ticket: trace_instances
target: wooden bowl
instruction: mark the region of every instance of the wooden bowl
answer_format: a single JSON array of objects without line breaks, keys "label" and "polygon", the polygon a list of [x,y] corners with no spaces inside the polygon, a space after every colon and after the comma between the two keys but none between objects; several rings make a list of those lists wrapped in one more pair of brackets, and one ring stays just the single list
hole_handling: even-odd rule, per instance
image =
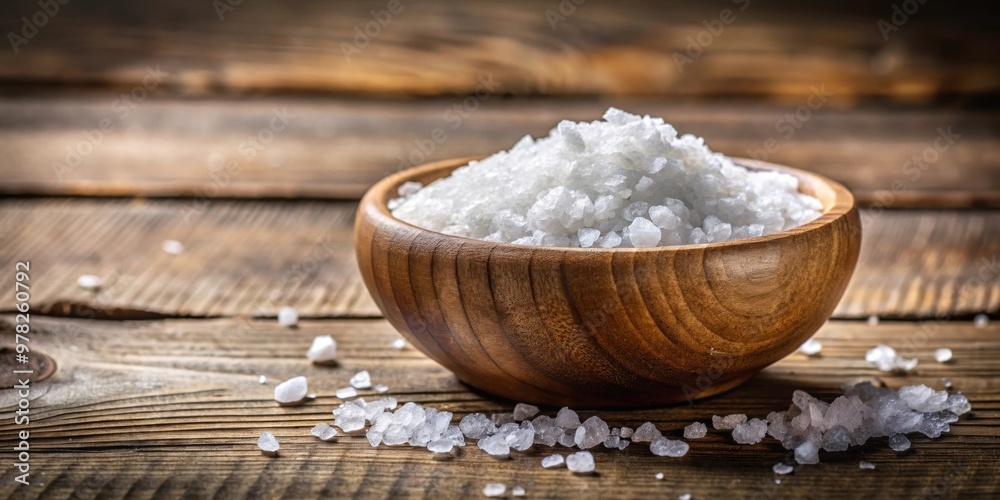
[{"label": "wooden bowl", "polygon": [[860,219],[851,194],[840,184],[808,172],[751,160],[734,160],[745,167],[781,171],[798,177],[801,191],[821,200],[824,214],[813,222],[778,234],[723,243],[640,249],[588,249],[523,246],[452,236],[416,227],[394,218],[386,206],[404,181],[432,182],[471,160],[467,158],[432,163],[395,174],[374,185],[361,200],[356,219],[355,240],[357,260],[367,287],[386,319],[422,352],[455,373],[464,383],[514,401],[577,407],[612,407],[657,405],[710,396],[739,385],[760,370],[796,350],[828,319],[841,297],[855,268],[861,241]]}]

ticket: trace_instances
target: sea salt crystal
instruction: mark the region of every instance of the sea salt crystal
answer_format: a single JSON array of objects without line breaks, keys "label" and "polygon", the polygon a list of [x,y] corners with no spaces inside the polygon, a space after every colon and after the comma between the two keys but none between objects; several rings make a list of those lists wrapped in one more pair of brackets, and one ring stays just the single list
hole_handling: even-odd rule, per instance
[{"label": "sea salt crystal", "polygon": [[378,393],[384,393],[389,391],[389,387],[387,385],[381,384],[376,384],[373,388],[374,391]]},{"label": "sea salt crystal", "polygon": [[662,433],[650,422],[646,422],[638,427],[631,436],[633,442],[651,442],[663,436]]},{"label": "sea salt crystal", "polygon": [[910,448],[911,444],[910,440],[903,434],[895,434],[889,438],[889,447],[895,451],[900,452],[906,451]]},{"label": "sea salt crystal", "polygon": [[794,448],[794,458],[798,464],[814,464],[819,463],[819,459],[818,455],[819,449],[815,442],[807,440],[803,442]]},{"label": "sea salt crystal", "polygon": [[781,475],[786,475],[792,473],[794,470],[793,466],[782,463],[777,463],[772,467],[773,473]]},{"label": "sea salt crystal", "polygon": [[354,404],[344,404],[334,412],[335,418],[334,425],[341,428],[345,432],[349,433],[363,429],[366,421],[365,407]]},{"label": "sea salt crystal", "polygon": [[513,417],[515,421],[520,421],[532,418],[540,412],[539,407],[523,403],[518,403],[515,407],[513,413]]},{"label": "sea salt crystal", "polygon": [[506,491],[506,486],[501,483],[490,483],[485,485],[482,491],[484,496],[489,497],[496,497],[503,496]]},{"label": "sea salt crystal", "polygon": [[526,489],[519,485],[515,485],[511,490],[512,497],[513,496],[524,496],[526,493]]},{"label": "sea salt crystal", "polygon": [[716,415],[713,415],[712,420],[713,428],[717,430],[733,430],[739,424],[743,424],[747,422],[747,416],[744,414],[732,414],[724,417],[720,417]]},{"label": "sea salt crystal", "polygon": [[593,472],[595,469],[595,463],[593,455],[589,452],[585,451],[581,451],[568,455],[565,459],[566,464],[568,469],[574,473],[585,474]]},{"label": "sea salt crystal", "polygon": [[496,431],[496,428],[489,417],[481,413],[473,413],[467,415],[460,420],[459,429],[467,438],[479,440]]},{"label": "sea salt crystal", "polygon": [[314,338],[311,345],[305,356],[314,363],[321,364],[329,363],[336,360],[337,354],[337,347],[336,342],[330,335],[321,335]]},{"label": "sea salt crystal", "polygon": [[683,441],[675,440],[671,440],[663,437],[659,437],[650,444],[650,450],[653,454],[658,456],[681,457],[685,455],[689,449],[689,445]]},{"label": "sea salt crystal", "polygon": [[610,430],[608,424],[598,417],[594,416],[589,418],[576,429],[575,440],[575,444],[581,449],[588,449],[603,443],[610,435]]},{"label": "sea salt crystal", "polygon": [[935,351],[935,360],[939,363],[946,363],[952,360],[953,354],[952,350],[948,348],[940,348]]},{"label": "sea salt crystal", "polygon": [[691,500],[692,496],[690,493],[685,493],[678,496],[679,500]]},{"label": "sea salt crystal", "polygon": [[865,461],[860,461],[859,464],[859,468],[865,470],[871,470],[875,469],[875,465],[869,462]]},{"label": "sea salt crystal", "polygon": [[633,436],[634,431],[632,428],[624,426],[620,428],[620,434],[619,432],[620,437],[625,438],[629,438]]},{"label": "sea salt crystal", "polygon": [[356,389],[367,389],[371,388],[371,378],[369,373],[367,370],[358,372],[353,376],[349,380],[350,385]]},{"label": "sea salt crystal", "polygon": [[185,249],[184,245],[180,242],[175,240],[164,240],[161,245],[161,249],[166,253],[173,255],[179,255],[183,253]]},{"label": "sea salt crystal", "polygon": [[289,326],[289,327],[297,325],[298,321],[298,314],[295,308],[286,306],[279,309],[277,316],[278,324],[282,326]]},{"label": "sea salt crystal", "polygon": [[320,423],[313,427],[311,431],[312,435],[323,441],[330,441],[334,439],[337,435],[337,430],[328,424],[324,423]]},{"label": "sea salt crystal", "polygon": [[985,328],[989,323],[989,315],[981,313],[974,316],[974,326],[981,328]]},{"label": "sea salt crystal", "polygon": [[555,421],[555,425],[564,429],[576,429],[581,423],[578,414],[566,406],[558,411]]},{"label": "sea salt crystal", "polygon": [[872,315],[867,318],[867,324],[871,326],[875,326],[879,324],[880,322],[880,318],[876,315]]},{"label": "sea salt crystal", "polygon": [[343,387],[345,388],[338,389],[335,394],[337,398],[343,399],[347,399],[352,398],[357,396],[357,390],[353,387]]},{"label": "sea salt crystal", "polygon": [[430,230],[460,236],[525,245],[572,246],[608,248],[712,243],[777,233],[811,221],[820,215],[821,202],[799,192],[796,177],[771,171],[751,171],[708,149],[703,140],[691,135],[678,135],[674,128],[659,118],[642,117],[611,108],[604,115],[604,120],[587,123],[560,122],[544,139],[523,138],[509,150],[475,161],[416,191],[416,186],[401,186],[400,197],[389,202],[394,217]]},{"label": "sea salt crystal", "polygon": [[423,187],[423,183],[412,181],[408,181],[401,184],[397,190],[398,196],[402,197],[406,197],[411,195],[419,191]]},{"label": "sea salt crystal", "polygon": [[407,344],[406,340],[402,338],[398,338],[394,340],[393,340],[391,344],[392,347],[396,349],[401,350],[405,348]]},{"label": "sea salt crystal", "polygon": [[707,433],[707,426],[703,423],[699,422],[695,422],[690,424],[684,428],[683,435],[685,439],[696,439],[703,438]]},{"label": "sea salt crystal", "polygon": [[767,423],[761,419],[755,418],[743,423],[737,424],[734,428],[732,435],[736,442],[742,444],[756,444],[763,440],[767,431]]},{"label": "sea salt crystal", "polygon": [[265,384],[267,380],[267,377],[264,375],[260,375],[258,381],[259,379],[259,384]]},{"label": "sea salt crystal", "polygon": [[918,362],[916,358],[906,358],[898,355],[896,351],[892,347],[884,345],[878,345],[867,352],[865,357],[866,361],[876,366],[879,370],[887,372],[896,371],[906,372],[915,368]]},{"label": "sea salt crystal", "polygon": [[663,472],[658,472],[653,476],[658,480],[663,480],[664,478],[665,477]]},{"label": "sea salt crystal", "polygon": [[799,351],[804,354],[808,356],[814,356],[820,353],[823,347],[821,343],[813,339],[809,339],[799,347]]},{"label": "sea salt crystal", "polygon": [[83,275],[78,278],[77,283],[78,287],[89,290],[98,289],[102,284],[102,280],[100,277],[93,275]]},{"label": "sea salt crystal", "polygon": [[278,454],[280,446],[277,440],[273,434],[269,432],[263,432],[258,439],[257,444],[263,455],[274,456]]},{"label": "sea salt crystal", "polygon": [[952,386],[952,382],[950,378],[946,377],[941,377],[941,381],[945,388],[951,388]]},{"label": "sea salt crystal", "polygon": [[488,454],[495,457],[504,458],[509,457],[510,447],[506,441],[505,436],[498,434],[479,439],[478,447]]},{"label": "sea salt crystal", "polygon": [[306,377],[302,376],[298,376],[281,383],[276,386],[274,390],[274,398],[279,404],[286,405],[292,405],[300,403],[305,399],[308,392],[307,381]]},{"label": "sea salt crystal", "polygon": [[505,434],[505,440],[512,450],[523,451],[531,447],[534,441],[534,430],[530,428],[520,428]]},{"label": "sea salt crystal", "polygon": [[563,456],[558,454],[554,454],[544,457],[541,462],[542,467],[547,469],[554,468],[562,466],[566,462]]},{"label": "sea salt crystal", "polygon": [[453,442],[449,440],[445,440],[441,439],[441,440],[432,441],[427,444],[427,449],[432,452],[438,454],[443,454],[450,453],[455,446]]}]

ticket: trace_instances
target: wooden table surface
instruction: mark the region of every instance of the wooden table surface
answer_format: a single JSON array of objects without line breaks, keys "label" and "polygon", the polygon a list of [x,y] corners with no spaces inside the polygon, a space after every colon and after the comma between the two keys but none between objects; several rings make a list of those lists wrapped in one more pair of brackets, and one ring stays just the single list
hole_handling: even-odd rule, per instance
[{"label": "wooden table surface", "polygon": [[[741,498],[997,498],[1000,494],[1000,116],[1000,68],[992,16],[929,2],[886,41],[875,24],[891,7],[850,0],[837,13],[783,1],[741,9],[742,1],[680,6],[681,2],[585,2],[553,28],[545,13],[560,2],[412,2],[357,57],[345,58],[341,49],[385,2],[243,2],[219,13],[212,3],[116,1],[95,9],[67,3],[28,44],[0,52],[0,280],[9,291],[0,295],[0,380],[14,386],[15,262],[31,261],[31,357],[37,372],[30,393],[30,486],[17,486],[12,452],[20,427],[9,417],[0,422],[0,498],[284,498],[481,497],[485,483],[520,484],[530,497],[563,498]],[[547,448],[514,453],[511,460],[494,460],[471,444],[447,460],[407,446],[371,448],[362,435],[321,443],[308,432],[342,402],[333,393],[364,369],[394,397],[456,413],[511,411],[514,403],[472,390],[412,347],[392,348],[399,335],[383,320],[360,279],[353,254],[352,225],[358,198],[376,179],[420,162],[492,153],[528,134],[543,135],[562,118],[595,120],[608,105],[660,116],[728,155],[761,158],[815,171],[845,183],[862,205],[863,247],[858,269],[836,312],[816,337],[825,347],[817,358],[794,353],[732,391],[689,405],[595,412],[614,426],[653,422],[670,437],[692,422],[735,412],[757,417],[786,408],[797,388],[831,401],[852,380],[873,380],[891,387],[920,383],[941,389],[943,376],[971,400],[972,410],[939,439],[912,436],[912,449],[896,454],[882,438],[797,469],[778,484],[770,467],[788,455],[772,438],[748,447],[713,431],[682,458],[655,457],[640,443],[618,452],[596,447],[597,475],[585,477],[539,466]],[[736,21],[682,72],[671,57],[725,8],[734,9]],[[880,373],[864,361],[865,351],[883,342],[921,360],[908,375]],[[272,398],[275,382],[305,374],[317,398],[298,408],[279,407]],[[314,367],[304,357],[312,337],[329,334],[339,342],[336,367]],[[807,103],[816,87],[833,94],[787,137],[776,126]],[[0,14],[0,32],[17,32],[38,5],[27,1]],[[475,94],[486,78],[497,86],[457,120],[446,114]],[[262,457],[255,442],[262,431],[274,432],[283,446],[277,458]],[[297,329],[277,326],[275,312],[289,304],[304,318]],[[20,402],[16,390],[0,389],[0,408],[10,417]],[[98,291],[81,290],[75,280],[86,273],[105,279]],[[167,238],[184,242],[185,253],[171,256],[159,248]],[[954,350],[954,362],[937,364],[932,355],[939,346]],[[122,109],[122,95],[147,90]],[[245,145],[262,134],[270,138],[251,150]],[[983,327],[972,322],[980,313],[993,321]],[[860,459],[876,464],[876,470],[859,470]],[[930,159],[914,171],[913,156]]]}]

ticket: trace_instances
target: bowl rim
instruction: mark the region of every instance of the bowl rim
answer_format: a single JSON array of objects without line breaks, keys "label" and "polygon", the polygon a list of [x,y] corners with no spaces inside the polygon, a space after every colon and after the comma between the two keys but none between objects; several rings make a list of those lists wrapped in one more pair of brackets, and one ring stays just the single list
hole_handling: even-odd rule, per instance
[{"label": "bowl rim", "polygon": [[798,236],[835,223],[855,209],[855,199],[849,190],[840,183],[819,174],[779,164],[738,157],[729,157],[735,164],[752,170],[775,171],[791,175],[798,179],[801,187],[804,180],[823,185],[833,193],[830,205],[825,204],[820,216],[812,221],[797,227],[769,235],[712,243],[649,247],[606,248],[521,245],[447,234],[414,225],[395,217],[388,207],[388,202],[403,183],[436,171],[451,171],[486,157],[459,157],[427,163],[399,171],[384,178],[373,185],[362,198],[358,210],[359,219],[366,210],[366,206],[373,207],[380,220],[375,226],[386,224],[399,226],[414,231],[431,234],[443,239],[453,239],[468,245],[476,245],[491,249],[507,249],[513,251],[538,251],[583,252],[596,254],[666,252],[671,253],[709,249],[722,249],[741,246],[770,243]]}]

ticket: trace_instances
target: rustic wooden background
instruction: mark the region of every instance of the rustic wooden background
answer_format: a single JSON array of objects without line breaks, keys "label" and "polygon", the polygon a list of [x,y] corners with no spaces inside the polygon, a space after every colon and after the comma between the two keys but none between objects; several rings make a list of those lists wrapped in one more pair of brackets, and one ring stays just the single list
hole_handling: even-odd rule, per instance
[{"label": "rustic wooden background", "polygon": [[[389,1],[69,2],[47,15],[35,1],[6,2],[0,16],[0,147],[0,276],[13,281],[13,262],[31,260],[33,355],[52,372],[32,390],[32,487],[17,487],[8,464],[0,475],[0,496],[19,498],[74,498],[479,496],[485,482],[520,483],[531,496],[605,498],[664,496],[785,498],[798,497],[996,497],[1000,488],[1000,114],[1000,39],[991,2],[926,2],[883,36],[878,20],[893,22],[893,2],[850,0],[820,7],[788,1],[482,1],[408,0],[368,42],[356,36]],[[913,438],[913,450],[897,455],[881,439],[802,468],[776,485],[770,467],[785,456],[777,443],[742,446],[713,433],[682,459],[661,459],[634,445],[623,453],[597,452],[598,476],[575,477],[537,465],[545,449],[496,462],[472,447],[448,462],[411,448],[371,449],[362,437],[321,444],[307,433],[340,402],[332,394],[356,370],[367,369],[398,398],[457,412],[510,410],[511,404],[470,390],[415,350],[388,347],[396,336],[367,295],[355,266],[350,231],[357,199],[377,178],[423,161],[491,153],[527,134],[541,135],[562,119],[596,119],[608,105],[661,116],[731,156],[757,156],[773,138],[767,160],[817,171],[845,183],[863,206],[864,246],[858,270],[835,315],[817,336],[827,346],[818,359],[793,354],[738,389],[694,405],[600,413],[615,424],[635,425],[651,419],[669,433],[715,414],[746,412],[761,416],[787,405],[794,388],[833,398],[847,380],[876,377],[892,387],[919,382],[939,388],[944,376],[971,399],[974,409],[940,439]],[[866,349],[884,342],[915,354],[922,362],[910,376],[883,376],[862,361]],[[302,408],[278,408],[257,375],[277,380],[305,373],[318,399]],[[338,368],[309,367],[302,354],[316,334],[333,334],[343,351]],[[14,297],[0,293],[0,346],[10,346]],[[255,438],[268,429],[283,442],[283,456],[270,460],[256,452]],[[299,329],[278,328],[272,318],[283,305],[294,305],[306,319]],[[81,273],[103,276],[104,289],[88,293],[74,284]],[[0,448],[11,450],[17,427],[0,422]],[[188,251],[173,257],[159,250],[163,239],[181,240]],[[936,364],[931,353],[944,345],[956,351],[954,364]],[[10,413],[18,402],[10,389],[0,391],[0,408]],[[725,17],[734,19],[709,38],[704,23]],[[955,142],[936,151],[935,139],[950,129]],[[918,172],[906,163],[916,154],[929,159]],[[986,313],[994,322],[980,329],[970,319]],[[856,469],[862,458],[878,465],[874,472]],[[686,52],[690,40],[701,36],[700,53]],[[0,372],[9,374],[12,361],[4,350]],[[826,100],[804,115],[820,89]],[[798,111],[794,129],[780,124]],[[693,56],[680,69],[675,54]]]}]

